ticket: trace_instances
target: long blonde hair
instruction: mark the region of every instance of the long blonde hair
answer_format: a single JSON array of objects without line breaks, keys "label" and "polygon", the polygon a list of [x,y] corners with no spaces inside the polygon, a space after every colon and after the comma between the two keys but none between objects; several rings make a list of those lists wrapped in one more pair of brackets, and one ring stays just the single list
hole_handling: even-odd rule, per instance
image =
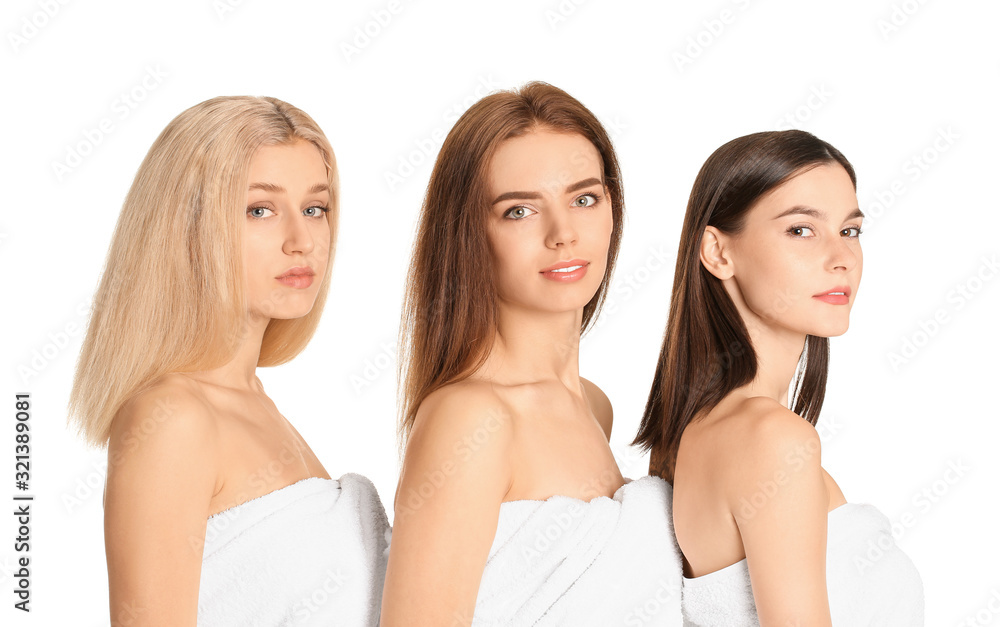
[{"label": "long blonde hair", "polygon": [[[243,218],[246,204],[250,163],[258,148],[303,139],[315,145],[326,163],[331,199],[328,220],[331,232],[330,262],[333,257],[339,211],[339,185],[335,156],[328,140],[313,119],[297,108],[273,97],[216,97],[187,109],[168,124],[153,144],[139,168],[122,208],[93,305],[70,396],[69,417],[92,445],[106,446],[114,418],[122,406],[163,374],[214,369],[231,360],[246,330],[247,312],[242,258]],[[331,272],[326,271],[312,311],[298,319],[272,319],[264,332],[258,366],[272,366],[287,362],[303,350],[316,329],[328,291]]]}]

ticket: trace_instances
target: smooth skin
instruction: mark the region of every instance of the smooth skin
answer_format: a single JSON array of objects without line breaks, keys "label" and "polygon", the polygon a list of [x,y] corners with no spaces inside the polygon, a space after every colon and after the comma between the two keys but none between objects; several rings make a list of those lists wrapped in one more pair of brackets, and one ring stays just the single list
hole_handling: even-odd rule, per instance
[{"label": "smooth skin", "polygon": [[[105,532],[112,623],[138,627],[196,625],[201,567],[208,517],[309,477],[331,478],[295,428],[277,411],[255,373],[265,328],[271,318],[298,318],[310,312],[329,261],[330,235],[326,210],[330,202],[326,171],[320,154],[313,144],[300,140],[292,143],[261,147],[251,161],[243,255],[250,312],[238,351],[231,361],[216,370],[167,374],[125,406],[112,423],[105,501]],[[316,274],[309,288],[288,287],[275,278],[297,265],[311,267]]]},{"label": "smooth skin", "polygon": [[[468,379],[434,391],[421,403],[409,438],[395,500],[395,519],[382,605],[382,627],[458,626],[471,624],[479,586],[495,533],[502,503],[517,500],[543,500],[558,494],[585,500],[612,496],[624,482],[608,444],[612,425],[612,405],[598,387],[580,376],[578,351],[583,308],[595,294],[604,274],[613,224],[610,201],[604,184],[602,163],[595,147],[581,135],[552,132],[543,128],[503,142],[490,166],[490,187],[496,200],[490,209],[491,237],[500,292],[499,332],[486,363]],[[563,260],[582,259],[589,263],[587,274],[577,282],[563,283],[544,278],[539,272]]]},{"label": "smooth skin", "polygon": [[[830,627],[831,621],[826,585],[827,512],[845,503],[845,497],[831,476],[822,468],[820,440],[816,428],[788,409],[788,391],[807,334],[829,337],[845,333],[862,272],[862,255],[859,237],[862,216],[849,174],[837,163],[804,170],[762,198],[749,210],[744,230],[734,237],[707,226],[701,248],[701,262],[726,288],[748,328],[760,365],[755,381],[730,393],[721,403],[685,428],[680,442],[674,476],[673,514],[677,539],[685,559],[685,577],[698,577],[746,559],[761,627],[796,625]],[[813,297],[840,287],[850,287],[849,303],[843,305],[828,304]]]}]

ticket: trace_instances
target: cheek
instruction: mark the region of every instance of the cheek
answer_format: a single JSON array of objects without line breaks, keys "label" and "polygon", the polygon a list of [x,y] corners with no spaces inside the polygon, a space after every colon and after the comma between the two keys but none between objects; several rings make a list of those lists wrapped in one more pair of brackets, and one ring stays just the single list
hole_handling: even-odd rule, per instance
[{"label": "cheek", "polygon": [[266,277],[268,268],[266,262],[267,257],[260,234],[251,231],[244,235],[244,249],[243,264],[248,290],[248,298],[259,298],[262,290],[266,289]]},{"label": "cheek", "polygon": [[316,232],[314,238],[315,243],[313,252],[314,262],[317,266],[325,268],[329,264],[332,244],[331,236],[328,225],[324,224]]},{"label": "cheek", "polygon": [[600,236],[600,251],[603,252],[600,261],[603,267],[606,267],[608,254],[611,244],[611,237],[613,233],[614,227],[613,217],[610,210],[608,210],[602,225],[602,230]]},{"label": "cheek", "polygon": [[804,261],[795,255],[776,247],[765,254],[759,254],[751,258],[742,260],[740,286],[748,306],[759,316],[766,319],[780,318],[792,312],[808,295],[808,281],[803,277]]},{"label": "cheek", "polygon": [[534,267],[538,264],[537,251],[530,244],[530,238],[516,228],[507,228],[496,234],[492,238],[494,270],[500,295],[506,297],[522,292],[525,288],[525,283],[530,274],[541,269]]}]

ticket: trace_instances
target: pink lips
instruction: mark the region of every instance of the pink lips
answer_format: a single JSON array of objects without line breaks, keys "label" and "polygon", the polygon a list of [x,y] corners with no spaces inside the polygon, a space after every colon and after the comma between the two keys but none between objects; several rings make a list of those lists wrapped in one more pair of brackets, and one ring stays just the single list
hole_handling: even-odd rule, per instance
[{"label": "pink lips", "polygon": [[849,299],[851,292],[850,288],[845,286],[839,286],[814,296],[812,297],[830,304],[839,305],[845,305],[849,303]]},{"label": "pink lips", "polygon": [[305,267],[293,267],[277,277],[276,278],[278,281],[290,287],[301,289],[307,288],[312,284],[315,273],[311,268]]},{"label": "pink lips", "polygon": [[561,261],[540,271],[541,275],[548,279],[559,282],[572,282],[582,279],[586,274],[589,262],[579,259],[571,259],[573,260]]}]

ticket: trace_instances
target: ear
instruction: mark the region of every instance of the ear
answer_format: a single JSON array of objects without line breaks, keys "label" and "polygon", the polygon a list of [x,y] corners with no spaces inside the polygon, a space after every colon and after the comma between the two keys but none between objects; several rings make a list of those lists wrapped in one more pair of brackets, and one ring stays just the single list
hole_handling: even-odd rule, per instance
[{"label": "ear", "polygon": [[728,250],[729,239],[727,235],[716,228],[708,225],[703,234],[700,247],[700,260],[705,268],[718,279],[723,280],[731,278],[734,273],[734,266]]}]

